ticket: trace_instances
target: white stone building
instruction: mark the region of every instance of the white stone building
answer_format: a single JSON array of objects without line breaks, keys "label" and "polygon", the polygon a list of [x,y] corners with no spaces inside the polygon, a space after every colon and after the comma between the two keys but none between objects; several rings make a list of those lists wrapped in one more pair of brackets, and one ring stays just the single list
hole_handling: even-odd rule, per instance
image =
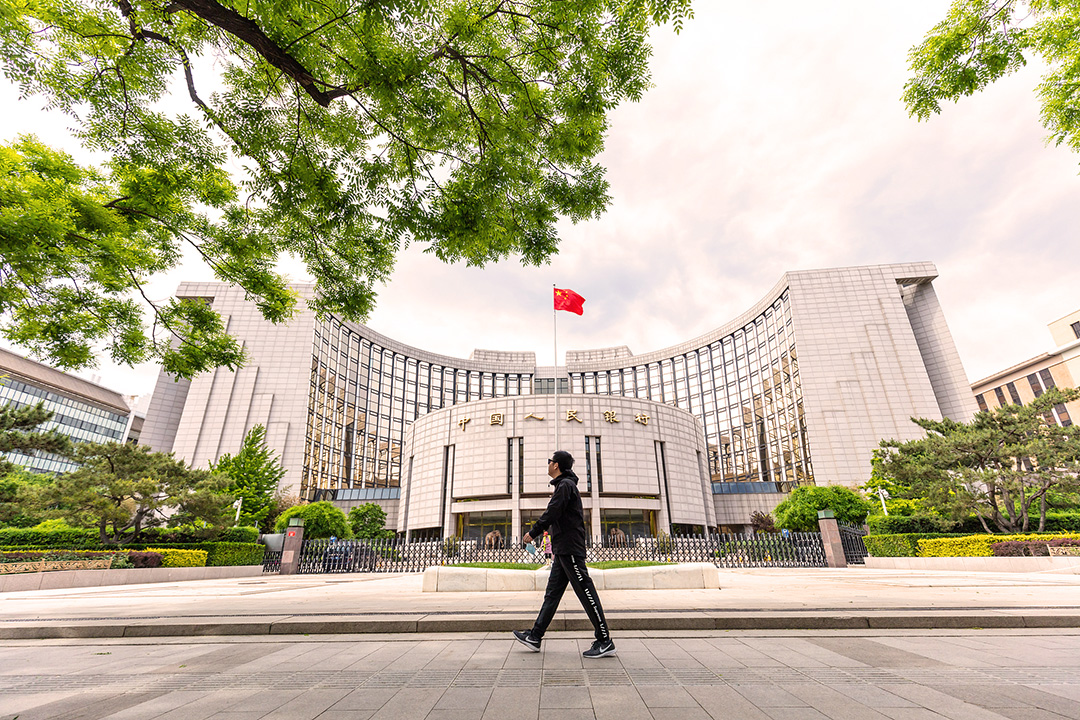
[{"label": "white stone building", "polygon": [[[591,426],[606,463],[620,455],[629,464],[608,476],[611,490],[588,492],[593,531],[635,522],[665,531],[702,526],[743,529],[753,510],[770,510],[797,484],[859,485],[868,479],[871,453],[882,438],[912,439],[921,433],[910,417],[968,419],[975,411],[974,398],[932,286],[937,268],[925,262],[786,273],[758,304],[710,333],[673,347],[634,356],[626,347],[567,352],[564,367],[537,367],[534,353],[477,350],[466,360],[408,347],[359,324],[330,318],[320,322],[305,310],[285,327],[267,323],[239,289],[216,283],[184,283],[177,296],[206,298],[226,318],[228,330],[243,341],[250,357],[242,371],[219,369],[188,382],[161,376],[149,409],[142,442],[200,465],[237,449],[243,436],[255,423],[267,426],[269,444],[282,455],[287,489],[306,498],[331,498],[344,508],[373,500],[387,509],[391,525],[404,532],[449,535],[478,532],[491,517],[474,513],[505,513],[499,526],[514,534],[544,498],[498,485],[515,472],[512,439],[520,439],[526,459],[522,471],[541,487],[555,432],[503,428],[486,443],[474,445],[475,425],[444,437],[462,413],[483,417],[501,408],[505,417],[533,401],[553,411],[557,389],[560,411],[616,412],[621,422]],[[664,436],[665,454],[686,459],[670,492],[644,493],[632,508],[633,469],[651,465],[656,478],[656,437],[632,438],[623,418],[636,409],[665,420],[649,427]],[[560,444],[583,463],[586,452],[584,424],[560,416]],[[443,493],[447,473],[491,476],[493,485],[460,484]],[[702,498],[684,499],[683,492],[701,487]],[[628,511],[652,511],[647,520]],[[489,497],[500,486],[505,497]]]}]

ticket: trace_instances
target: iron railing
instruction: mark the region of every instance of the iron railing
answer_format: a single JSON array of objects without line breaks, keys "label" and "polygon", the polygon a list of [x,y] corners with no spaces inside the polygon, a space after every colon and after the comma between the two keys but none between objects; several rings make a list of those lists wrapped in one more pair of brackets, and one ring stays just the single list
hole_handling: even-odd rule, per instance
[{"label": "iron railing", "polygon": [[[774,567],[827,567],[822,539],[819,533],[780,532],[764,534],[714,534],[707,536],[683,536],[637,537],[614,542],[610,537],[590,538],[587,542],[586,561],[709,562],[723,568]],[[299,573],[364,572],[396,573],[401,572],[419,572],[431,566],[479,563],[543,563],[547,560],[542,552],[530,553],[522,545],[494,548],[484,547],[482,541],[453,538],[407,542],[402,538],[351,540],[311,539],[304,541],[298,567]],[[861,533],[844,527],[842,534],[847,562],[858,564],[866,554]],[[281,553],[266,552],[263,572],[278,572]]]}]

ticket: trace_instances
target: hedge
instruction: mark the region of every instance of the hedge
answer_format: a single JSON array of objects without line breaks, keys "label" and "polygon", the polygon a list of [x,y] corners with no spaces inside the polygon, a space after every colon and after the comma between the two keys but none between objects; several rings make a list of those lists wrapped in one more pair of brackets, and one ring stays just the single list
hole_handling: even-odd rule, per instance
[{"label": "hedge", "polygon": [[48,561],[71,561],[110,558],[121,553],[105,551],[96,551],[65,549],[49,549],[45,550],[33,549],[25,549],[21,550],[6,550],[0,551],[0,563],[34,562],[43,560]]},{"label": "hedge", "polygon": [[993,556],[992,545],[1000,542],[1022,540],[1038,540],[1045,542],[1055,537],[1080,537],[1076,535],[1052,535],[1048,534],[1040,535],[1030,534],[1000,535],[976,535],[948,538],[926,539],[918,541],[919,550],[918,557],[968,557]]},{"label": "hedge", "polygon": [[[203,542],[178,544],[158,543],[152,544],[154,548],[162,548],[186,550],[201,550],[207,553],[206,566],[222,566],[255,565],[262,564],[265,546],[257,543],[246,543]],[[150,549],[151,544],[140,544],[127,545],[126,548]]]},{"label": "hedge", "polygon": [[[0,546],[27,546],[57,548],[90,549],[101,548],[99,530],[95,528],[86,529],[38,530],[27,528],[0,528]],[[148,528],[141,531],[138,541],[131,544],[200,544],[208,542],[242,543],[253,544],[257,542],[259,534],[257,528],[250,527],[223,528],[213,540],[197,537],[190,531],[183,528]]]},{"label": "hedge", "polygon": [[90,529],[34,530],[27,528],[0,528],[0,546],[15,546],[84,549],[95,549],[100,547],[98,529]]},{"label": "hedge", "polygon": [[899,533],[897,534],[875,535],[864,536],[863,540],[869,555],[875,557],[917,557],[919,549],[918,540],[956,536],[940,533]]},{"label": "hedge", "polygon": [[[866,519],[871,535],[916,534],[985,534],[985,530],[977,517],[971,516],[958,521],[933,515],[922,514],[907,516],[894,515],[886,516],[871,516]],[[1045,533],[1080,533],[1080,512],[1070,511],[1049,511],[1046,518]],[[1029,521],[1029,532],[1037,532],[1038,524],[1038,516],[1032,516]],[[996,529],[993,523],[988,523],[991,530]]]},{"label": "hedge", "polygon": [[162,567],[202,567],[206,566],[207,554],[206,550],[195,550],[164,548],[158,548],[147,548],[147,552],[158,553],[162,556]]}]

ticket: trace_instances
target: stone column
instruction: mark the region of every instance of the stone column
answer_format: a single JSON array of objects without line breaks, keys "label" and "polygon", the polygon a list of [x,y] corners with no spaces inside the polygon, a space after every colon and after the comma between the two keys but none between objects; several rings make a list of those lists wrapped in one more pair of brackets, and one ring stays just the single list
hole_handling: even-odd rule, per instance
[{"label": "stone column", "polygon": [[291,517],[285,532],[282,555],[279,572],[280,575],[297,574],[304,536],[304,519],[297,517]]},{"label": "stone column", "polygon": [[835,568],[847,568],[839,527],[832,509],[818,511],[818,521],[828,567]]}]

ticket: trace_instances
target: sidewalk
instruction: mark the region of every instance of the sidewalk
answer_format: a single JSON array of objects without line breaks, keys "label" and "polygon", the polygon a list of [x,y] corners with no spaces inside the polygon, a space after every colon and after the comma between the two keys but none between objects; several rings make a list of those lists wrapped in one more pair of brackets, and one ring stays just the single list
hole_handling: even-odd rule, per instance
[{"label": "sidewalk", "polygon": [[[0,593],[0,639],[200,636],[211,635],[300,635],[358,633],[504,632],[530,625],[541,603],[542,592],[480,593],[423,593],[421,575],[339,575],[267,576],[172,583]],[[720,589],[667,591],[655,590],[602,591],[601,598],[613,631],[952,628],[1029,628],[1080,627],[1080,575],[1037,573],[920,572],[851,568],[847,569],[750,569],[721,571]],[[570,593],[550,629],[578,631],[590,626]]]}]

